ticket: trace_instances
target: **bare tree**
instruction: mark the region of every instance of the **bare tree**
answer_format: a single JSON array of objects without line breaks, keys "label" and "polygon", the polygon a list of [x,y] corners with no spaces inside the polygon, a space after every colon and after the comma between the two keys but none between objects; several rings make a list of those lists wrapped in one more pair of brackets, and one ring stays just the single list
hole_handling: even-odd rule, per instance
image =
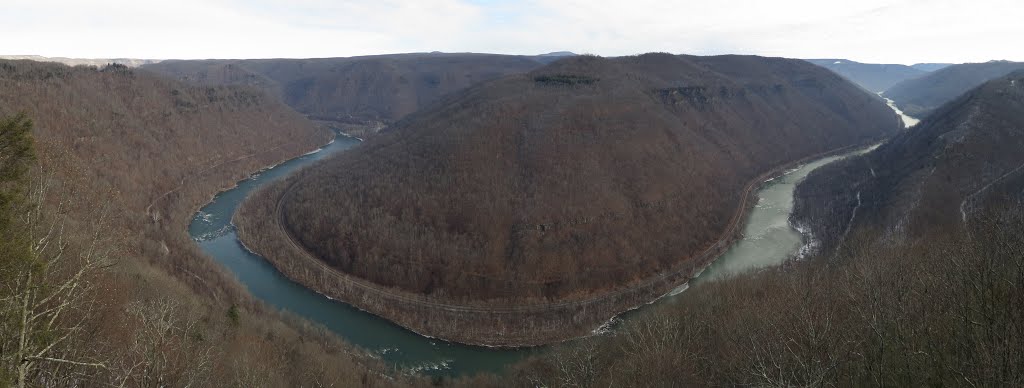
[{"label": "bare tree", "polygon": [[202,341],[198,321],[185,312],[180,303],[169,299],[160,299],[152,301],[138,301],[130,303],[125,309],[125,314],[139,325],[131,338],[127,353],[111,362],[111,380],[117,382],[122,386],[157,387],[170,386],[190,387],[205,385],[208,381],[213,362],[213,349]]},{"label": "bare tree", "polygon": [[58,191],[55,208],[44,210],[53,180],[45,176],[32,182],[28,199],[16,214],[14,221],[24,235],[28,245],[23,257],[8,257],[4,262],[5,283],[0,292],[0,329],[3,335],[0,355],[4,367],[14,371],[13,382],[19,388],[37,382],[47,385],[69,385],[80,379],[83,370],[107,367],[105,363],[88,354],[88,349],[76,349],[71,345],[83,332],[84,326],[93,314],[95,275],[108,266],[111,249],[101,234],[107,221],[103,209],[95,222],[95,227],[86,235],[70,233],[67,217],[61,215],[76,197]]}]

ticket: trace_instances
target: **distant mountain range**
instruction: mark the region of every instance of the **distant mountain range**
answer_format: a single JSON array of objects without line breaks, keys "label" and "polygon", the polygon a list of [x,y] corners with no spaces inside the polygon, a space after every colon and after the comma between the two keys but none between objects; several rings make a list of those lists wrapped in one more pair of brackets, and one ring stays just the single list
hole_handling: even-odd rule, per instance
[{"label": "distant mountain range", "polygon": [[280,97],[286,104],[314,119],[351,124],[378,123],[374,128],[378,129],[438,100],[442,96],[477,83],[512,74],[524,73],[572,53],[554,53],[541,56],[522,56],[466,53],[417,53],[340,58],[308,59],[207,60],[170,60],[145,66],[145,69],[191,83],[205,85],[245,84],[259,86]]},{"label": "distant mountain range", "polygon": [[807,61],[826,68],[835,72],[873,93],[881,92],[898,83],[906,80],[916,78],[927,74],[927,70],[899,64],[870,64],[857,62],[844,59],[807,59]]},{"label": "distant mountain range", "polygon": [[936,71],[949,66],[954,65],[953,63],[919,63],[911,66],[913,68],[928,72]]},{"label": "distant mountain range", "polygon": [[551,52],[546,54],[542,54],[538,55],[543,57],[548,56],[563,57],[570,56],[574,56],[578,55],[574,53],[569,51],[558,51],[556,52]]},{"label": "distant mountain range", "polygon": [[1004,76],[1016,70],[1024,69],[1024,63],[1005,61],[990,61],[983,63],[969,63],[949,66],[917,78],[904,81],[886,90],[884,95],[895,101],[896,105],[907,114],[917,117],[924,117],[940,106],[956,98],[962,94],[990,80]]},{"label": "distant mountain range", "polygon": [[541,54],[534,57],[537,60],[544,63],[548,63],[567,57],[575,56],[579,55],[572,52],[566,51],[559,51],[545,54]]},{"label": "distant mountain range", "polygon": [[30,60],[40,62],[53,62],[65,64],[71,66],[83,65],[90,66],[104,66],[112,63],[124,65],[131,67],[138,67],[143,65],[156,63],[162,61],[157,59],[110,58],[77,58],[55,57],[49,57],[34,55],[0,55],[0,59],[5,60]]},{"label": "distant mountain range", "polygon": [[883,93],[885,97],[892,99],[897,107],[910,116],[921,118],[926,116],[938,107],[988,80],[1003,76],[1013,71],[1024,68],[1024,63],[1004,61],[993,61],[982,63],[952,64],[940,63],[922,63],[909,66],[894,64],[870,64],[841,59],[811,59],[807,61],[826,68],[875,93]]}]

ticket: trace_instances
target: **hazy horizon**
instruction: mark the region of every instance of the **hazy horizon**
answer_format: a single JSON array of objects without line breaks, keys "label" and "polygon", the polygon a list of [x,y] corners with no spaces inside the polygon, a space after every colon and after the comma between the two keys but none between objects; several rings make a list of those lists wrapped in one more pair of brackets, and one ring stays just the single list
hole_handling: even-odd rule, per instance
[{"label": "hazy horizon", "polygon": [[0,33],[18,38],[0,42],[0,55],[31,55],[74,58],[198,59],[215,58],[313,58],[441,51],[528,55],[562,51],[617,57],[654,51],[696,55],[743,54],[797,58],[842,58],[860,62],[902,64],[984,62],[991,60],[1024,60],[1024,48],[1006,44],[1007,37],[1024,35],[1024,25],[1013,19],[1024,10],[1024,4],[1001,0],[986,0],[969,3],[946,0],[875,0],[837,4],[807,0],[782,0],[770,3],[751,0],[728,0],[697,4],[644,0],[626,3],[610,1],[501,0],[349,1],[305,0],[282,2],[266,0],[182,0],[172,4],[149,1],[91,0],[72,3],[56,0],[3,0],[5,11],[0,17]]}]

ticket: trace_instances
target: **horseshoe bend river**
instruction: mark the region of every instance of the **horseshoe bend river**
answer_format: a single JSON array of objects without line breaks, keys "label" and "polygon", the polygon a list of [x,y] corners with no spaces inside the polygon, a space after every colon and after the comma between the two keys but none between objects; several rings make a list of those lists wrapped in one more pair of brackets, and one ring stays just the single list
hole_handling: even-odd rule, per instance
[{"label": "horseshoe bend river", "polygon": [[[339,135],[334,141],[321,149],[254,174],[231,189],[219,193],[195,215],[189,226],[189,233],[204,252],[229,269],[252,294],[269,305],[304,317],[325,326],[349,342],[374,354],[397,368],[432,375],[456,376],[483,371],[496,372],[530,354],[544,351],[544,347],[516,349],[479,347],[457,344],[418,335],[391,322],[341,302],[330,299],[286,278],[265,260],[242,246],[230,221],[239,205],[250,192],[262,185],[332,154],[345,151],[359,144],[359,139]],[[756,204],[746,218],[742,238],[692,281],[693,285],[727,277],[742,272],[779,264],[798,253],[803,245],[802,235],[790,225],[788,219],[793,206],[793,194],[796,184],[816,168],[846,156],[867,151],[863,149],[843,155],[827,157],[806,163],[762,184],[758,191]],[[683,285],[656,303],[671,303],[673,299],[686,297],[684,291],[689,285]],[[628,320],[637,314],[625,313],[614,320]]]}]

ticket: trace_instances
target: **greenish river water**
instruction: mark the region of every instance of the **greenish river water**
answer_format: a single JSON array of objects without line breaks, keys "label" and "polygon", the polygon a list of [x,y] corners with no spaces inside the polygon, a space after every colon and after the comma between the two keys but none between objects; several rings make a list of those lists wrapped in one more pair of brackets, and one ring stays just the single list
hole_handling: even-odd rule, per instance
[{"label": "greenish river water", "polygon": [[[220,193],[197,213],[189,227],[189,232],[204,251],[230,270],[253,295],[270,305],[300,315],[325,326],[352,344],[362,347],[398,368],[434,375],[460,375],[483,371],[496,372],[534,352],[543,352],[545,348],[505,349],[461,345],[418,335],[388,321],[339,301],[332,300],[287,279],[265,260],[242,247],[230,222],[241,201],[254,189],[324,157],[355,147],[360,140],[339,135],[335,141],[318,151],[286,162],[256,174],[229,190]],[[800,233],[791,227],[788,220],[793,204],[793,192],[796,184],[814,169],[840,158],[829,157],[800,166],[764,184],[758,191],[759,199],[748,218],[744,230],[744,237],[693,281],[693,286],[705,281],[724,278],[741,272],[779,264],[799,252],[803,243]],[[684,297],[686,285],[657,302]],[[630,319],[635,314],[624,314],[621,319]]]}]

